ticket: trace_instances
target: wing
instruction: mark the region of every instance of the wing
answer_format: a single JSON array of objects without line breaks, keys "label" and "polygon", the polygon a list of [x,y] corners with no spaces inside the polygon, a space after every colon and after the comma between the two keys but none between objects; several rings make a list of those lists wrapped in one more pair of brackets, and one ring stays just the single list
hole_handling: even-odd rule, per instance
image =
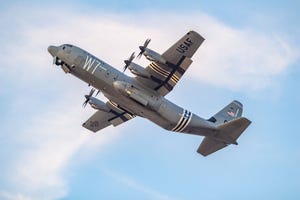
[{"label": "wing", "polygon": [[137,80],[147,87],[152,89],[158,92],[163,96],[169,93],[173,89],[176,84],[181,78],[192,62],[191,58],[204,40],[204,38],[194,31],[190,31],[185,35],[172,46],[165,52],[161,55],[167,62],[164,64],[157,62],[153,62],[145,69],[151,75],[149,79],[147,79],[140,77],[136,77]]},{"label": "wing", "polygon": [[110,111],[108,112],[103,111],[99,110],[95,113],[84,123],[83,122],[83,127],[84,127],[94,132],[96,132],[111,125],[116,126],[131,119],[135,117],[136,116],[127,111],[119,106],[115,103],[111,101],[109,101],[105,104],[110,108]]}]

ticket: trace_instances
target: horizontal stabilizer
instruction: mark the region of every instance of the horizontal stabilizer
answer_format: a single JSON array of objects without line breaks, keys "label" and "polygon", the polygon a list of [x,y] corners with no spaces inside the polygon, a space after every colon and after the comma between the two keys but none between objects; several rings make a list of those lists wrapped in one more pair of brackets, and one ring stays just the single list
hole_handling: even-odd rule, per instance
[{"label": "horizontal stabilizer", "polygon": [[220,139],[232,144],[236,144],[236,140],[251,123],[251,121],[244,117],[240,117],[242,118],[235,119],[231,121],[218,126],[219,134],[216,136]]},{"label": "horizontal stabilizer", "polygon": [[249,125],[250,125],[251,121],[246,118],[242,117],[233,120],[229,122],[223,124],[217,127],[218,133],[213,137],[205,137],[199,147],[197,151],[199,153],[204,156],[206,156],[219,150],[229,145],[230,144],[237,144],[236,140],[238,139],[238,138]]},{"label": "horizontal stabilizer", "polygon": [[229,145],[224,142],[219,141],[209,137],[205,137],[201,143],[201,144],[198,149],[197,152],[204,156],[206,156],[215,152]]}]

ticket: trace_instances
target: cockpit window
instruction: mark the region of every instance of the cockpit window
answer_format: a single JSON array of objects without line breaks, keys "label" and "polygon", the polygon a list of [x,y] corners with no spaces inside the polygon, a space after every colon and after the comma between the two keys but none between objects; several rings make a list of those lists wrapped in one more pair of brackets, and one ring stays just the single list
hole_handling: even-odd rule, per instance
[{"label": "cockpit window", "polygon": [[70,54],[72,51],[72,47],[71,49],[72,45],[64,44],[62,45],[61,46],[62,49],[65,53]]},{"label": "cockpit window", "polygon": [[73,46],[69,44],[66,44],[62,45],[62,47],[63,50],[70,48],[74,47]]}]

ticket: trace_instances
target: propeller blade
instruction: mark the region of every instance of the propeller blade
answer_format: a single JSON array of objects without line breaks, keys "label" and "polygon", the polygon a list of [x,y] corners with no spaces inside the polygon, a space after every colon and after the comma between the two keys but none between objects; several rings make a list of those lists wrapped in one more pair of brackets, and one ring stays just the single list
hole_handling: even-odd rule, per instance
[{"label": "propeller blade", "polygon": [[85,108],[89,100],[90,99],[86,99],[83,104],[83,106],[82,104],[83,108]]},{"label": "propeller blade", "polygon": [[140,59],[144,51],[141,50],[137,57],[139,59]]},{"label": "propeller blade", "polygon": [[144,45],[145,49],[147,47],[151,40],[149,37],[145,42]]},{"label": "propeller blade", "polygon": [[140,52],[137,57],[137,58],[141,58],[142,55],[145,51],[147,47],[151,40],[152,39],[147,39],[144,43],[144,45],[143,46],[139,46]]},{"label": "propeller blade", "polygon": [[90,100],[90,96],[91,98],[92,96],[95,91],[95,90],[96,89],[92,88],[88,95],[85,95],[86,100],[84,101],[83,106],[85,108],[87,104]]},{"label": "propeller blade", "polygon": [[124,73],[128,67],[131,63],[132,61],[135,57],[135,52],[133,52],[130,57],[126,60],[124,60],[125,65],[123,71]]},{"label": "propeller blade", "polygon": [[96,96],[102,91],[98,90],[95,96]]},{"label": "propeller blade", "polygon": [[96,89],[92,88],[88,96],[89,96],[89,98],[92,96],[95,91],[95,90]]}]

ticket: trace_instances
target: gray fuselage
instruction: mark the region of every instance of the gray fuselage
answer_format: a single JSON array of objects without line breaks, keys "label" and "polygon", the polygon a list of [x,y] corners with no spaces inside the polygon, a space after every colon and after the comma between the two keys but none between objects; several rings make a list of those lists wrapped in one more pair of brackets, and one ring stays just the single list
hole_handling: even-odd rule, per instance
[{"label": "gray fuselage", "polygon": [[133,114],[139,116],[146,118],[165,129],[173,131],[207,136],[211,136],[216,128],[214,124],[180,107],[166,99],[165,97],[150,89],[145,87],[141,84],[134,77],[130,77],[119,71],[113,67],[82,49],[72,45],[61,45],[53,53],[55,58],[56,57],[62,61],[62,67],[65,71],[70,73],[92,86],[98,89],[110,100],[116,103],[121,107]]}]

